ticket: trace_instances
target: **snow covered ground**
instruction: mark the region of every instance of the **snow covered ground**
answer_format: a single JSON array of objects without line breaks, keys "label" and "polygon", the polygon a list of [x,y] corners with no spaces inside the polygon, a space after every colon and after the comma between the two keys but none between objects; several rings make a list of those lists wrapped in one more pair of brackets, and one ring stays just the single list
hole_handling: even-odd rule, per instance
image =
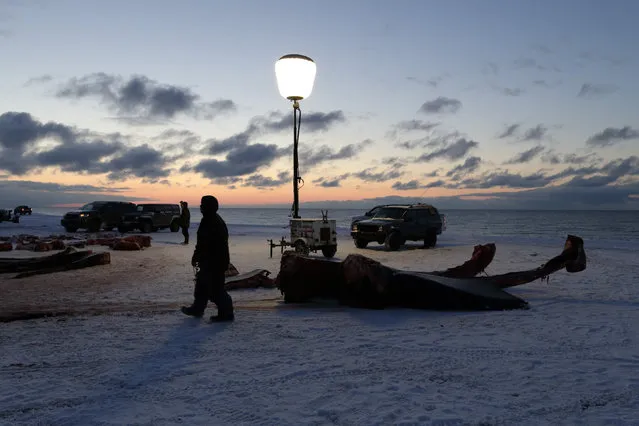
[{"label": "snow covered ground", "polygon": [[[179,246],[180,234],[158,233],[151,248],[137,253],[114,252],[112,265],[25,279],[19,285],[6,274],[0,276],[0,310],[16,309],[26,303],[53,307],[112,304],[126,308],[107,313],[0,323],[0,424],[15,425],[164,425],[175,424],[240,425],[362,425],[417,424],[453,425],[470,424],[537,425],[542,424],[639,425],[639,261],[631,250],[589,249],[587,240],[588,270],[574,275],[562,271],[552,276],[549,283],[536,282],[508,290],[530,302],[530,309],[498,312],[443,312],[408,310],[369,311],[319,304],[296,309],[282,304],[277,290],[236,291],[231,294],[238,305],[236,323],[213,324],[184,316],[166,303],[183,304],[191,302],[192,272],[188,263],[192,248]],[[358,250],[347,240],[340,241],[339,257],[354,252],[370,256],[390,266],[416,270],[440,269],[462,263],[472,253],[472,247],[449,245],[433,250],[411,249],[390,253],[373,249]],[[563,240],[552,248],[498,244],[496,258],[486,272],[493,274],[537,266],[561,251]],[[232,261],[241,272],[262,266],[277,275],[279,256],[269,259],[266,241],[260,236],[232,237]]]}]

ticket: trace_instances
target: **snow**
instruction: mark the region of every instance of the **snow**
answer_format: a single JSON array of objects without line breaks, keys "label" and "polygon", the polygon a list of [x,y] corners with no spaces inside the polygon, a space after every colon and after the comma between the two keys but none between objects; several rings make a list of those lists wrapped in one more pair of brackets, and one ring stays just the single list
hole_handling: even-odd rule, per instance
[{"label": "snow", "polygon": [[[235,323],[215,324],[181,315],[177,308],[192,301],[192,272],[189,261],[193,246],[179,246],[180,234],[155,233],[152,247],[141,252],[112,252],[112,265],[15,280],[8,274],[0,275],[0,312],[19,309],[75,309],[86,314],[0,323],[0,424],[129,425],[201,424],[206,425],[352,425],[427,424],[440,425],[639,424],[639,291],[636,280],[639,275],[639,262],[631,250],[589,249],[587,240],[588,270],[575,274],[560,272],[551,276],[549,283],[539,281],[508,290],[530,302],[530,309],[498,312],[446,312],[393,309],[374,311],[346,308],[325,302],[300,307],[283,304],[278,290],[248,290],[231,292],[237,307]],[[339,240],[338,257],[360,252],[390,266],[416,270],[437,270],[463,263],[472,253],[472,245],[445,245],[434,250],[409,249],[390,253],[375,249],[357,250],[347,238]],[[498,244],[496,258],[486,272],[493,274],[537,266],[561,251],[563,240],[552,247]],[[231,238],[231,260],[240,272],[262,267],[276,275],[279,269],[279,250],[270,260],[264,236],[244,235]]]}]

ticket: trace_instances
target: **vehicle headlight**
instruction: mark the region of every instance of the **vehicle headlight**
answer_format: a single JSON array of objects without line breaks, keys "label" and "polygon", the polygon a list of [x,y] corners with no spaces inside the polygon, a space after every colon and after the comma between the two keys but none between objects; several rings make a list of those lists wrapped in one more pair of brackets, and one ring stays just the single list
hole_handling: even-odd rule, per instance
[{"label": "vehicle headlight", "polygon": [[80,217],[86,217],[89,215],[86,213],[82,213],[81,212]]},{"label": "vehicle headlight", "polygon": [[353,231],[357,231],[358,229],[358,228],[357,224],[353,224],[355,225],[352,225],[352,229]]}]

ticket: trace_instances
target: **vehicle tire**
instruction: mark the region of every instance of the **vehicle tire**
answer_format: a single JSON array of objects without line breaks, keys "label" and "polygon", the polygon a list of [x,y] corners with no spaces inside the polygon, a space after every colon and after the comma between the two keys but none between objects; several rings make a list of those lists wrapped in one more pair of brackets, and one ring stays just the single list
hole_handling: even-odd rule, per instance
[{"label": "vehicle tire", "polygon": [[309,248],[304,241],[299,240],[294,243],[294,246],[295,252],[300,254],[307,255],[311,252]]},{"label": "vehicle tire", "polygon": [[171,222],[170,227],[169,227],[171,232],[178,232],[180,228],[180,226],[177,220],[175,220]]},{"label": "vehicle tire", "polygon": [[326,246],[328,247],[323,247],[322,250],[323,255],[327,258],[331,258],[335,255],[337,250],[337,246]]},{"label": "vehicle tire", "polygon": [[149,222],[143,222],[140,226],[140,231],[143,233],[150,233],[153,231],[153,227],[151,223]]},{"label": "vehicle tire", "polygon": [[384,243],[385,247],[386,250],[391,251],[395,251],[399,249],[402,243],[402,238],[399,232],[391,232],[386,238]]},{"label": "vehicle tire", "polygon": [[433,248],[436,246],[437,240],[437,236],[436,232],[432,231],[428,231],[424,240],[424,248]]},{"label": "vehicle tire", "polygon": [[100,230],[102,223],[99,219],[97,220],[93,220],[89,222],[87,226],[87,230],[90,232],[97,232]]},{"label": "vehicle tire", "polygon": [[366,248],[368,244],[368,242],[367,240],[359,239],[355,239],[354,242],[356,247],[362,249]]},{"label": "vehicle tire", "polygon": [[70,226],[66,226],[68,227],[65,227],[65,231],[69,233],[73,233],[77,231],[78,228]]}]

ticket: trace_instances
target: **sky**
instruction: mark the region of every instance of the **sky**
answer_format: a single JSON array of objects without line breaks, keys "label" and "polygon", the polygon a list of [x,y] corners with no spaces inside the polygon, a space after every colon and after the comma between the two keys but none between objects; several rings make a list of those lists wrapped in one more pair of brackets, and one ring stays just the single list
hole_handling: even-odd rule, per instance
[{"label": "sky", "polygon": [[313,58],[318,68],[312,95],[301,101],[300,160],[302,206],[373,204],[382,200],[424,201],[457,208],[498,208],[639,209],[639,59],[637,53],[639,3],[632,0],[590,0],[306,1],[189,1],[0,0],[0,206],[7,209],[19,204],[38,206],[80,205],[97,199],[197,203],[202,195],[215,194],[223,206],[291,205],[292,197],[293,110],[290,102],[279,95],[273,66],[280,56],[296,52]]}]

